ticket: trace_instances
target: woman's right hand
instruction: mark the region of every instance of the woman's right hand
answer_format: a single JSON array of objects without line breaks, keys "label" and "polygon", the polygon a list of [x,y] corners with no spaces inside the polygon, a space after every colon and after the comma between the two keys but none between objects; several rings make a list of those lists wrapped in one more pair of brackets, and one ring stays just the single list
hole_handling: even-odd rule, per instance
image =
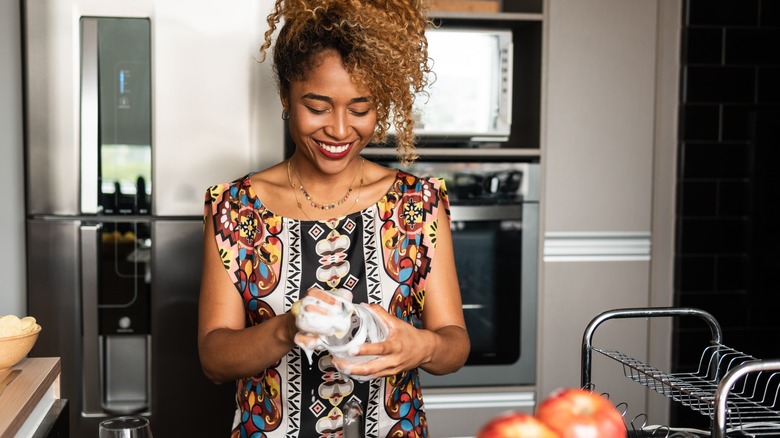
[{"label": "woman's right hand", "polygon": [[326,292],[318,288],[310,288],[302,299],[293,304],[291,312],[295,317],[298,332],[295,336],[294,342],[303,348],[313,350],[322,348],[321,337],[335,336],[340,337],[344,336],[349,329],[351,322],[352,306],[352,294],[348,291],[341,289]]}]

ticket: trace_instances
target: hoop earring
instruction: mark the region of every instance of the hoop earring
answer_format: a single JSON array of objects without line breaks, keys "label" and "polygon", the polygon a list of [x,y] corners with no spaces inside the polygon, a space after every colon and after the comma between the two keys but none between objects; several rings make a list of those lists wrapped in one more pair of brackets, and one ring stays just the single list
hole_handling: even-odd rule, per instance
[{"label": "hoop earring", "polygon": [[281,114],[281,119],[284,120],[289,120],[290,117],[288,112],[285,110],[283,110]]}]

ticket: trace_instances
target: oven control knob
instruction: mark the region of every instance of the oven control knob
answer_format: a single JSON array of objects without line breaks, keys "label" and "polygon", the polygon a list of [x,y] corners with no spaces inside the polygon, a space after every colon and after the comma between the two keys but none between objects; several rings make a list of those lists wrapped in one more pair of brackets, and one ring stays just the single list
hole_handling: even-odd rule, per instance
[{"label": "oven control knob", "polygon": [[124,329],[128,329],[131,325],[131,320],[129,317],[125,316],[121,318],[120,317],[119,324],[120,328]]}]

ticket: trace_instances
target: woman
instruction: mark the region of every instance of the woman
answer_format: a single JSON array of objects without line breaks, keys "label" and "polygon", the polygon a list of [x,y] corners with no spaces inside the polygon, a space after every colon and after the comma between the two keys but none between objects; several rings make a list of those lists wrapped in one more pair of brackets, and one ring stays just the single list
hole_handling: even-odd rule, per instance
[{"label": "woman", "polygon": [[[413,93],[423,90],[429,70],[424,32],[427,21],[419,1],[372,0],[292,1],[277,0],[263,50],[270,48],[270,38],[280,20],[285,22],[274,45],[274,62],[283,110],[296,149],[291,158],[270,168],[207,190],[204,255],[199,317],[199,351],[204,374],[217,383],[237,380],[235,436],[341,436],[346,402],[358,401],[363,409],[364,437],[428,436],[418,373],[419,368],[436,375],[454,372],[464,364],[469,349],[453,255],[446,190],[441,179],[423,179],[364,160],[359,153],[372,141],[383,141],[391,112],[401,162],[415,159],[411,114]],[[308,294],[322,299],[322,308],[307,306],[304,311],[318,313],[333,303],[336,290],[346,290],[356,303],[366,303],[389,333],[383,342],[364,344],[350,355],[378,357],[365,362],[334,358],[326,351],[317,352],[310,362],[297,345],[306,345],[318,333],[300,333],[290,308]],[[419,317],[422,329],[410,323]]]}]

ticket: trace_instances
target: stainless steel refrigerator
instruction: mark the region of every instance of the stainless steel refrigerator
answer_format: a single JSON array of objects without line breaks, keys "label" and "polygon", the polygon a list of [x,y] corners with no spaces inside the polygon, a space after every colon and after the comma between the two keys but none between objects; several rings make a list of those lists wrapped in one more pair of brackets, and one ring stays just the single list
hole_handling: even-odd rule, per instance
[{"label": "stainless steel refrigerator", "polygon": [[58,356],[62,358],[61,396],[69,400],[71,437],[97,436],[97,423],[105,418],[129,414],[149,416],[155,436],[228,436],[232,417],[234,384],[214,385],[202,375],[197,353],[196,328],[201,261],[203,196],[208,185],[238,177],[252,168],[262,124],[255,119],[262,113],[262,94],[269,89],[267,68],[256,63],[270,1],[253,2],[241,0],[218,2],[174,0],[142,1],[24,0],[25,56],[26,180],[28,308],[44,328],[31,356]]}]

